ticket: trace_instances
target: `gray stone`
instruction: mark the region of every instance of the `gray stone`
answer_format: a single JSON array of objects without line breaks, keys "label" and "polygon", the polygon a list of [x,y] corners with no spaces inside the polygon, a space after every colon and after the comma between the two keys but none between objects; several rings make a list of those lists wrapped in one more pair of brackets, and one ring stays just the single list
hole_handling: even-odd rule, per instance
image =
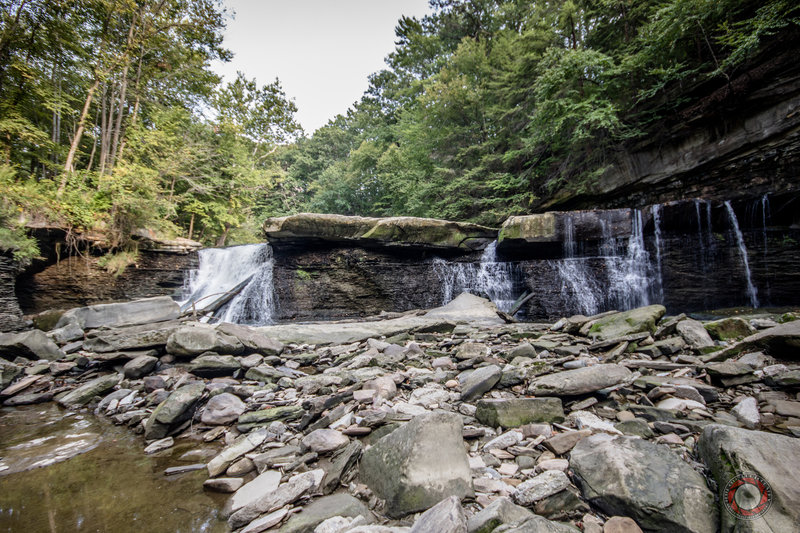
[{"label": "gray stone", "polygon": [[598,434],[582,439],[570,453],[570,463],[584,497],[590,502],[611,515],[625,515],[634,518],[644,529],[661,530],[683,533],[712,533],[718,530],[719,516],[713,495],[708,489],[704,478],[668,448],[639,438]]},{"label": "gray stone", "polygon": [[760,419],[757,400],[752,397],[745,398],[736,405],[732,411],[732,413],[747,429],[754,429],[759,425]]},{"label": "gray stone", "polygon": [[155,368],[159,360],[155,357],[146,355],[143,355],[131,360],[126,363],[123,368],[123,373],[126,379],[139,379],[152,372]]},{"label": "gray stone", "polygon": [[740,317],[729,317],[719,320],[705,323],[704,327],[713,338],[724,341],[737,338],[744,337],[751,335],[756,331],[754,327],[750,325],[747,321]]},{"label": "gray stone", "polygon": [[281,473],[275,470],[266,470],[251,481],[243,485],[235,491],[235,493],[226,505],[226,509],[231,513],[258,499],[263,495],[273,492],[279,487],[281,479]]},{"label": "gray stone", "polygon": [[174,445],[174,439],[171,437],[167,437],[162,439],[157,440],[148,445],[144,450],[144,454],[151,454],[159,452],[169,448]]},{"label": "gray stone", "polygon": [[535,358],[537,354],[536,350],[533,347],[529,342],[525,342],[513,348],[508,354],[508,360],[512,360],[518,357],[531,358]]},{"label": "gray stone", "polygon": [[679,322],[676,326],[677,331],[691,348],[697,350],[701,350],[704,348],[713,347],[714,343],[709,334],[701,322],[688,318]]},{"label": "gray stone", "polygon": [[76,322],[71,322],[61,327],[52,330],[47,334],[57,343],[64,344],[84,338],[84,331]]},{"label": "gray stone", "polygon": [[104,327],[115,327],[155,323],[178,319],[180,312],[180,307],[169,295],[120,303],[100,304],[68,310],[63,314],[56,325],[57,329],[72,322],[77,323],[83,330]]},{"label": "gray stone", "polygon": [[211,398],[207,403],[201,416],[201,422],[210,425],[223,425],[232,423],[238,420],[239,416],[244,413],[246,409],[246,405],[243,401],[233,394],[229,393],[222,393]]},{"label": "gray stone", "polygon": [[614,427],[625,435],[637,436],[643,438],[648,438],[653,437],[654,433],[645,420],[638,418],[633,418],[635,419],[618,422]]},{"label": "gray stone", "polygon": [[340,493],[316,499],[302,508],[302,512],[293,516],[279,529],[277,533],[312,533],[317,526],[325,520],[334,516],[353,517],[363,516],[372,521],[369,509],[363,502],[346,493]]},{"label": "gray stone", "polygon": [[500,399],[494,400],[490,399],[477,401],[477,410],[475,416],[479,422],[494,428],[498,427],[513,428],[532,423],[545,423],[561,422],[565,419],[562,404],[560,398],[547,397],[543,398],[522,398]]},{"label": "gray stone", "polygon": [[353,468],[361,456],[363,448],[361,444],[358,440],[352,440],[346,447],[335,452],[331,460],[330,465],[325,468],[325,476],[321,485],[321,490],[324,494],[328,494],[336,490],[343,479],[349,477]]},{"label": "gray stone", "polygon": [[193,416],[195,406],[202,396],[205,389],[204,383],[192,383],[181,387],[174,391],[162,402],[156,408],[148,419],[145,425],[145,438],[149,440],[162,438],[168,435],[170,431]]},{"label": "gray stone", "polygon": [[196,325],[182,327],[172,332],[167,340],[166,347],[167,352],[179,356],[194,356],[209,352],[214,352],[220,354],[237,354],[242,352],[244,348],[241,342],[234,337],[225,334],[210,326],[195,324]]},{"label": "gray stone", "polygon": [[553,495],[567,488],[570,484],[569,479],[564,472],[557,470],[548,470],[538,475],[519,484],[516,489],[512,494],[513,500],[518,504],[525,506],[530,506],[538,501]]},{"label": "gray stone", "polygon": [[14,364],[3,359],[0,359],[0,391],[6,387],[18,376],[23,372],[22,368]]},{"label": "gray stone", "polygon": [[361,478],[378,497],[386,500],[388,514],[395,517],[428,508],[448,496],[454,495],[460,498],[473,495],[471,473],[462,438],[462,422],[460,416],[441,411],[416,417],[379,440],[363,454],[360,469]]},{"label": "gray stone", "polygon": [[410,533],[426,533],[430,532],[445,533],[467,533],[467,524],[465,515],[460,503],[460,499],[456,496],[450,496],[420,515],[412,527]]},{"label": "gray stone", "polygon": [[557,455],[563,455],[572,449],[578,442],[591,435],[591,430],[581,430],[577,431],[567,431],[555,435],[545,440],[543,444],[551,451]]},{"label": "gray stone", "polygon": [[216,478],[207,480],[203,483],[203,487],[214,492],[227,493],[233,493],[240,489],[244,482],[243,478]]},{"label": "gray stone", "polygon": [[647,332],[654,333],[656,328],[656,324],[665,313],[666,309],[661,305],[652,305],[606,316],[595,321],[589,329],[589,336],[593,337],[599,340],[608,340],[640,332]]},{"label": "gray stone", "polygon": [[502,370],[496,365],[488,365],[490,366],[480,367],[469,374],[462,385],[461,397],[462,401],[470,401],[481,396],[493,388],[499,381],[502,375]]},{"label": "gray stone", "polygon": [[298,419],[304,414],[305,410],[300,406],[284,406],[243,413],[239,418],[238,422],[238,426],[262,424],[278,420],[288,421]]},{"label": "gray stone", "polygon": [[217,377],[231,375],[242,367],[237,358],[231,355],[219,355],[211,353],[205,353],[192,360],[189,366],[190,372],[201,377]]},{"label": "gray stone", "polygon": [[[83,342],[84,349],[100,354],[107,354],[115,352],[123,352],[127,350],[144,350],[152,348],[160,348],[165,345],[170,335],[182,324],[176,320],[164,323],[125,327],[108,330],[98,330],[87,334],[87,339]],[[129,359],[132,357],[124,357]]]},{"label": "gray stone", "polygon": [[94,379],[80,386],[59,399],[58,402],[61,406],[74,408],[80,407],[90,402],[95,396],[99,396],[113,388],[119,382],[120,376],[117,374],[108,374]]},{"label": "gray stone", "polygon": [[280,342],[269,337],[260,332],[249,327],[227,323],[222,323],[217,326],[217,331],[237,339],[241,342],[247,352],[253,352],[267,356],[280,355],[284,349],[284,345]]},{"label": "gray stone", "polygon": [[612,364],[602,364],[546,375],[532,380],[528,390],[529,394],[540,396],[573,396],[587,394],[593,392],[625,382],[631,375],[630,370],[623,366]]},{"label": "gray stone", "polygon": [[505,525],[497,528],[491,533],[580,533],[580,530],[568,524],[564,524],[559,522],[551,521],[541,516],[534,516],[517,525]]},{"label": "gray stone", "polygon": [[230,465],[236,460],[259,446],[266,440],[268,432],[265,428],[238,437],[233,443],[225,448],[207,464],[208,473],[210,477],[215,477],[225,472]]},{"label": "gray stone", "polygon": [[[717,484],[720,497],[721,532],[760,532],[796,531],[800,518],[800,488],[797,483],[796,469],[792,466],[800,463],[800,439],[769,433],[719,425],[710,425],[703,429],[696,447],[697,453],[709,468]],[[729,481],[740,473],[756,473],[769,483],[772,490],[772,504],[768,512],[756,520],[738,520],[724,509],[724,490]]]},{"label": "gray stone", "polygon": [[772,356],[782,359],[796,360],[800,346],[800,319],[779,325],[756,333],[745,338],[736,344],[705,357],[707,361],[727,359],[746,350],[763,349]]},{"label": "gray stone", "polygon": [[228,524],[231,529],[236,529],[248,524],[264,513],[270,513],[277,510],[286,505],[292,503],[316,486],[318,475],[321,475],[321,471],[309,471],[293,477],[273,491],[261,495],[255,500],[247,504],[232,514],[228,520]]},{"label": "gray stone", "polygon": [[319,454],[324,454],[332,452],[347,445],[350,441],[348,437],[337,430],[329,429],[316,429],[304,437],[301,442],[304,448]]},{"label": "gray stone", "polygon": [[27,359],[44,359],[54,361],[62,358],[66,355],[45,333],[39,330],[32,330],[18,333],[0,333],[0,356],[11,361],[18,357],[23,357]]},{"label": "gray stone", "polygon": [[484,509],[473,515],[468,519],[467,528],[468,533],[490,533],[503,524],[515,524],[533,517],[535,515],[526,508],[516,505],[508,497],[500,497],[494,501]]},{"label": "gray stone", "polygon": [[485,357],[489,355],[490,351],[488,347],[483,343],[471,342],[467,342],[460,344],[456,350],[455,355],[456,359],[461,360],[467,360],[479,357]]}]

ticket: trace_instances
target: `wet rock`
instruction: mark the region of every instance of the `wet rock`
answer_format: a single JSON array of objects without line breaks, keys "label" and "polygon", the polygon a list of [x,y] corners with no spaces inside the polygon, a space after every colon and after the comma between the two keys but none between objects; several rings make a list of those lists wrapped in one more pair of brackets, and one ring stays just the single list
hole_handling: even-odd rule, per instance
[{"label": "wet rock", "polygon": [[201,422],[210,425],[224,425],[232,423],[238,420],[239,416],[243,414],[246,409],[246,405],[243,401],[233,394],[229,393],[221,393],[211,398],[207,403],[201,416]]},{"label": "wet rock", "polygon": [[332,452],[347,445],[350,441],[348,437],[336,430],[330,429],[316,429],[304,437],[301,442],[304,448],[313,452],[320,454],[324,454]]},{"label": "wet rock", "polygon": [[56,325],[57,328],[63,327],[70,323],[75,323],[83,329],[93,329],[103,327],[118,327],[145,324],[149,324],[178,319],[180,312],[180,307],[170,296],[162,296],[121,303],[100,304],[68,310],[63,314]]},{"label": "wet rock", "polygon": [[93,398],[110,390],[119,382],[120,376],[117,374],[108,374],[94,379],[80,386],[59,399],[58,403],[65,407],[77,408],[89,403]]},{"label": "wet rock", "polygon": [[717,529],[719,515],[713,495],[706,486],[705,479],[668,448],[638,438],[598,434],[586,438],[579,442],[570,454],[570,463],[584,497],[607,513],[625,515],[633,518],[646,529],[701,533],[714,533]]},{"label": "wet rock", "polygon": [[462,421],[458,415],[438,412],[419,416],[382,438],[363,454],[360,469],[361,478],[378,497],[386,500],[387,512],[390,516],[401,516],[411,512],[427,509],[448,496],[454,495],[460,498],[472,495],[471,474],[462,438]]},{"label": "wet rock", "polygon": [[[800,489],[797,484],[795,470],[786,466],[800,464],[800,439],[775,434],[719,425],[710,425],[703,430],[697,444],[698,454],[710,469],[719,489],[720,501],[721,531],[726,533],[733,531],[764,532],[795,531],[800,520]],[[772,491],[772,504],[768,512],[756,520],[748,521],[739,520],[723,509],[724,491],[729,481],[740,473],[756,473],[770,484]]]},{"label": "wet rock", "polygon": [[562,404],[560,398],[511,398],[513,399],[481,400],[477,403],[477,410],[475,416],[482,424],[495,428],[499,426],[506,428],[514,428],[533,423],[546,423],[561,422],[565,419]]},{"label": "wet rock", "polygon": [[665,313],[666,309],[660,305],[652,305],[624,312],[612,314],[599,319],[593,323],[589,330],[589,336],[593,337],[601,341],[641,332],[655,332],[657,323]]},{"label": "wet rock", "polygon": [[531,383],[528,390],[529,394],[540,396],[573,396],[587,394],[593,392],[625,382],[631,375],[630,370],[623,366],[612,364],[600,364],[551,374],[536,378]]},{"label": "wet rock", "polygon": [[192,383],[181,387],[173,392],[162,402],[156,408],[148,419],[145,428],[145,438],[149,440],[162,438],[168,435],[170,431],[191,417],[198,402],[204,393],[205,387],[204,383]]},{"label": "wet rock", "polygon": [[288,504],[292,503],[316,486],[318,477],[322,475],[322,471],[309,471],[292,477],[273,491],[261,495],[255,500],[247,504],[232,514],[227,523],[233,530],[250,523],[262,514],[275,511]]},{"label": "wet rock", "polygon": [[159,452],[172,447],[174,444],[174,439],[171,437],[167,437],[162,439],[157,440],[148,445],[144,450],[144,454],[151,454]]},{"label": "wet rock", "polygon": [[467,529],[468,533],[490,533],[502,524],[515,524],[521,522],[534,516],[532,512],[525,508],[514,504],[508,497],[500,497],[494,501],[484,509],[470,517],[467,522]]},{"label": "wet rock", "polygon": [[198,376],[207,378],[225,376],[229,376],[241,368],[241,366],[237,358],[231,355],[219,355],[212,353],[205,353],[192,360],[189,366],[189,371]]},{"label": "wet rock", "polygon": [[724,341],[744,337],[751,335],[756,331],[754,327],[750,325],[747,321],[739,317],[730,317],[720,320],[707,322],[703,325],[710,335],[715,339]]},{"label": "wet rock", "polygon": [[561,470],[548,470],[536,476],[521,483],[512,494],[512,498],[518,504],[524,506],[530,506],[538,501],[553,495],[567,488],[570,484],[569,478]]},{"label": "wet rock", "polygon": [[460,503],[460,499],[454,495],[445,499],[420,515],[411,529],[410,533],[426,533],[430,532],[445,533],[467,533],[467,523],[465,515]]},{"label": "wet rock", "polygon": [[243,478],[216,478],[207,480],[203,483],[203,487],[214,492],[227,493],[233,493],[240,489],[244,482]]},{"label": "wet rock", "polygon": [[126,363],[123,368],[123,373],[126,379],[139,379],[152,372],[158,363],[158,358],[147,355],[143,355],[131,360]]},{"label": "wet rock", "polygon": [[237,354],[242,352],[244,348],[241,342],[234,337],[225,334],[212,327],[206,325],[194,324],[196,325],[182,327],[172,332],[167,340],[166,347],[167,352],[179,356],[194,356],[209,352],[214,352],[220,354]]},{"label": "wet rock", "polygon": [[701,322],[688,318],[679,322],[676,326],[677,331],[691,348],[697,350],[714,346],[714,343],[709,334]]},{"label": "wet rock", "polygon": [[462,401],[470,401],[481,396],[493,388],[499,381],[502,375],[502,370],[496,365],[488,365],[490,366],[481,367],[470,373],[465,379],[462,385],[461,397]]},{"label": "wet rock", "polygon": [[43,332],[39,330],[32,330],[19,333],[0,333],[0,357],[4,358],[11,361],[18,357],[23,357],[27,359],[44,359],[53,361],[63,358],[65,355],[51,339]]}]

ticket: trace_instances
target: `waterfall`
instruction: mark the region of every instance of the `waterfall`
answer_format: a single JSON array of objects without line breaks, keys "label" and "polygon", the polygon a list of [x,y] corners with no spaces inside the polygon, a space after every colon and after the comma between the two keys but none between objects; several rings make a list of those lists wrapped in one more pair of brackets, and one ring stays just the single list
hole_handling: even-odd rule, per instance
[{"label": "waterfall", "polygon": [[759,303],[757,295],[757,290],[752,282],[751,273],[748,260],[747,251],[741,231],[739,227],[738,221],[731,205],[730,201],[725,201],[724,204],[726,208],[736,240],[740,256],[744,267],[747,286],[747,292],[751,306],[755,308],[759,307]]},{"label": "waterfall", "polygon": [[[574,239],[572,217],[568,215],[565,219],[563,248],[565,259],[550,262],[557,272],[562,285],[561,289],[562,295],[566,300],[567,306],[587,315],[595,314],[604,310],[615,308],[624,310],[646,305],[651,302],[651,294],[661,298],[660,266],[653,267],[644,242],[642,212],[634,209],[632,220],[632,231],[625,244],[621,246],[613,235],[607,221],[599,219],[602,236],[599,248],[600,258],[605,266],[605,279],[598,277],[589,262],[591,258],[575,256],[576,245]],[[657,246],[657,256],[660,261],[660,224]]]},{"label": "waterfall", "polygon": [[[226,299],[230,300],[215,311],[214,316],[221,321],[243,324],[260,325],[272,323],[275,309],[275,302],[272,279],[273,264],[272,251],[268,244],[254,244],[223,248],[215,248],[199,250],[199,267],[190,273],[184,289],[185,299],[182,303],[182,309],[191,309],[192,304],[199,314]],[[238,294],[231,293],[238,289]]]},{"label": "waterfall", "polygon": [[661,210],[662,206],[660,204],[656,204],[651,207],[654,225],[654,232],[656,253],[657,265],[657,291],[659,300],[663,301],[663,284],[662,261],[662,241],[661,218]]},{"label": "waterfall", "polygon": [[514,303],[516,295],[513,281],[516,277],[515,266],[509,262],[498,262],[496,252],[497,242],[495,241],[487,246],[482,255],[479,263],[449,262],[441,258],[435,258],[432,266],[440,281],[442,289],[442,303],[446,304],[463,291],[488,297],[500,310],[508,311]]}]

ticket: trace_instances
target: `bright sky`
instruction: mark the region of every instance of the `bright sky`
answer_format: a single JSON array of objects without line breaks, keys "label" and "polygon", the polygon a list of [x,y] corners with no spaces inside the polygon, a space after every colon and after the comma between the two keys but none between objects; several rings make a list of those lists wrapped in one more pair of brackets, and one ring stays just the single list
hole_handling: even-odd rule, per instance
[{"label": "bright sky", "polygon": [[230,63],[216,63],[213,69],[230,82],[240,70],[251,80],[254,76],[261,86],[278,77],[287,96],[294,99],[298,108],[296,116],[308,135],[348,108],[359,99],[368,86],[368,75],[385,67],[384,59],[394,48],[394,29],[401,15],[421,17],[429,12],[428,0],[226,0],[226,6],[235,13],[234,19],[228,21],[224,45],[235,54]]}]

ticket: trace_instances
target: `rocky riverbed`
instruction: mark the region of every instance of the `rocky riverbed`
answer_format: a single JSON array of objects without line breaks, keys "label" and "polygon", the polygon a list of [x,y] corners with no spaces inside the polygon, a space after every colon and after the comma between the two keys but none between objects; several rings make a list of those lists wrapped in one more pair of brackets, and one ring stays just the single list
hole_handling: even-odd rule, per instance
[{"label": "rocky riverbed", "polygon": [[[554,323],[514,323],[486,301],[465,293],[443,308],[382,316],[362,322],[282,325],[253,328],[229,324],[205,325],[182,316],[169,297],[88,307],[49,317],[52,330],[0,335],[0,399],[7,408],[52,401],[86,417],[86,410],[137,433],[142,454],[169,454],[177,447],[216,447],[213,456],[168,471],[172,474],[200,470],[208,477],[195,490],[230,494],[221,512],[231,530],[329,533],[452,532],[637,532],[794,531],[800,520],[800,496],[791,469],[800,462],[800,323],[795,312],[700,322],[684,316],[665,317],[663,306],[564,318]],[[742,520],[742,510],[763,509],[728,483],[740,473],[756,474],[769,485],[768,510],[754,520]],[[147,530],[156,531],[164,524],[147,524]]]}]

